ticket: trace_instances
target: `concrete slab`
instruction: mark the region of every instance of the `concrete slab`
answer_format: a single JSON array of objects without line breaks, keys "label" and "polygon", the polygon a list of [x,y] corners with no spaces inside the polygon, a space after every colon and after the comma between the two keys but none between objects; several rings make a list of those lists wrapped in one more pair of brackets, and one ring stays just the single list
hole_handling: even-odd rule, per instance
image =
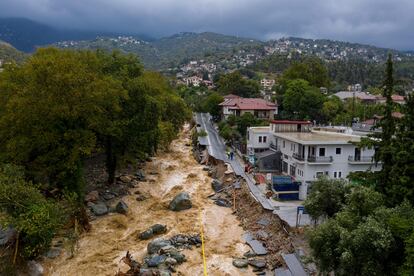
[{"label": "concrete slab", "polygon": [[301,226],[309,225],[311,224],[311,220],[308,214],[301,214],[299,217],[298,225],[296,225],[297,211],[297,207],[281,207],[281,208],[274,210],[273,213],[279,216],[279,218],[286,222],[290,227],[294,227]]},{"label": "concrete slab", "polygon": [[282,254],[282,257],[284,260],[292,275],[293,276],[307,276],[307,274],[303,268],[302,264],[300,262],[297,258],[295,254]]},{"label": "concrete slab", "polygon": [[267,254],[267,250],[266,249],[261,242],[253,238],[253,236],[249,233],[248,232],[244,234],[244,238],[246,242],[258,256]]},{"label": "concrete slab", "polygon": [[275,272],[274,275],[277,276],[292,276],[292,272],[291,274],[290,270],[283,268],[279,268],[274,271]]}]

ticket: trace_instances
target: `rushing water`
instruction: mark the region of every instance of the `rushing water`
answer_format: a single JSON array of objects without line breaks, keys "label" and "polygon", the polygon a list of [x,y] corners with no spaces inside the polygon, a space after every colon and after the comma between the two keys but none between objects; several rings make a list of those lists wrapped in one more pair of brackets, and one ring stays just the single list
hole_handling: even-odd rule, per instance
[{"label": "rushing water", "polygon": [[[198,163],[192,158],[191,147],[185,145],[190,143],[190,132],[187,125],[178,139],[172,143],[170,152],[162,153],[146,166],[147,182],[142,182],[135,188],[131,190],[131,195],[124,198],[129,207],[128,215],[113,214],[100,218],[92,222],[92,230],[82,235],[78,243],[78,248],[74,256],[69,259],[66,253],[57,259],[44,262],[47,275],[115,275],[119,268],[123,271],[128,270],[120,261],[128,249],[136,260],[141,261],[146,253],[146,247],[149,241],[139,241],[136,235],[156,223],[166,224],[168,228],[167,237],[180,233],[188,234],[199,233],[201,220],[203,226],[205,241],[205,250],[208,275],[255,275],[251,270],[241,270],[232,266],[233,257],[240,257],[249,249],[243,242],[242,237],[243,231],[231,209],[217,206],[206,197],[213,192],[210,185],[211,179]],[[183,251],[188,261],[176,267],[179,275],[203,275],[203,263],[201,247]],[[175,212],[167,210],[168,202],[180,191],[189,191],[193,204],[193,208],[185,211]],[[139,202],[135,200],[137,190],[144,194],[150,195],[149,199]]]}]

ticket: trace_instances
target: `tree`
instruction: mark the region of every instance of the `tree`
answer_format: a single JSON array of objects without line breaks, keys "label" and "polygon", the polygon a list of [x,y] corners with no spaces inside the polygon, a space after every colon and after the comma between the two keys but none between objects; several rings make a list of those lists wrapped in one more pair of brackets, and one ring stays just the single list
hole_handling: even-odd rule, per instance
[{"label": "tree", "polygon": [[332,217],[344,207],[347,191],[346,182],[342,180],[332,180],[325,178],[320,178],[312,184],[312,188],[304,204],[305,207],[310,216],[314,219],[317,219],[321,217],[325,217],[329,218]]},{"label": "tree", "polygon": [[376,150],[374,157],[376,161],[382,161],[381,180],[379,189],[383,191],[386,189],[386,185],[392,181],[390,174],[393,160],[392,159],[392,138],[395,132],[395,124],[394,119],[392,115],[393,109],[393,103],[392,98],[394,82],[393,75],[393,68],[392,57],[390,53],[386,65],[386,78],[385,76],[383,95],[386,99],[384,115],[376,127],[381,127],[382,131],[380,135],[380,140],[378,150]]},{"label": "tree", "polygon": [[323,105],[324,97],[317,88],[311,87],[307,81],[299,79],[297,79],[288,82],[286,91],[284,95],[283,102],[283,110],[286,116],[292,119],[313,119],[318,120],[321,118],[320,111]]},{"label": "tree", "polygon": [[0,169],[0,212],[3,214],[0,217],[0,225],[4,227],[11,225],[17,232],[17,246],[22,257],[27,258],[34,258],[48,249],[56,231],[63,225],[61,207],[51,200],[47,200],[33,184],[24,180],[24,175],[21,168],[10,165],[2,165]]},{"label": "tree", "polygon": [[279,82],[283,88],[287,89],[288,82],[293,80],[300,79],[306,80],[310,86],[313,86],[317,88],[324,87],[329,87],[330,83],[327,68],[323,64],[321,60],[316,58],[308,58],[302,62],[292,64],[287,70],[285,70]]},{"label": "tree", "polygon": [[235,72],[227,74],[221,76],[217,83],[218,88],[218,92],[222,94],[235,94],[242,97],[251,98],[259,96],[259,88],[260,90],[259,84],[255,81],[243,78],[239,71],[235,71]]},{"label": "tree", "polygon": [[0,101],[0,159],[9,162],[23,166],[28,176],[36,182],[46,182],[51,185],[74,191],[81,195],[83,191],[83,180],[82,175],[83,159],[91,154],[97,143],[96,130],[104,127],[108,121],[107,117],[120,111],[120,102],[127,97],[126,92],[118,81],[104,75],[101,69],[101,64],[95,53],[87,51],[73,51],[48,48],[39,50],[21,66],[8,68],[2,73],[0,83],[2,94]]},{"label": "tree", "polygon": [[333,121],[338,114],[342,113],[344,108],[343,102],[337,97],[335,96],[331,96],[323,103],[322,110],[322,114],[324,118],[325,121]]},{"label": "tree", "polygon": [[219,118],[221,114],[221,107],[222,106],[218,105],[224,101],[224,99],[221,95],[216,92],[214,92],[207,96],[207,97],[205,101],[204,100],[203,109],[204,111],[210,113],[213,117],[214,118]]},{"label": "tree", "polygon": [[322,272],[327,272],[334,271],[336,275],[395,275],[395,268],[399,263],[392,258],[396,252],[395,239],[391,230],[383,221],[389,215],[384,215],[381,199],[381,195],[369,188],[361,186],[356,186],[352,190],[346,197],[346,203],[338,213],[317,228],[310,232],[310,246],[317,263]]}]

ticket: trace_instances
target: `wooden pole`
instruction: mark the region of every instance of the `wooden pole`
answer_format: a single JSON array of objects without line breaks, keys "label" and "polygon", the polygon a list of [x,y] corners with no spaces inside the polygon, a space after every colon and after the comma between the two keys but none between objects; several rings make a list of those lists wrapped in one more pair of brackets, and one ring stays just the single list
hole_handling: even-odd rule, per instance
[{"label": "wooden pole", "polygon": [[13,259],[13,265],[15,265],[17,257],[18,250],[19,244],[19,232],[17,232],[16,242],[14,254]]}]

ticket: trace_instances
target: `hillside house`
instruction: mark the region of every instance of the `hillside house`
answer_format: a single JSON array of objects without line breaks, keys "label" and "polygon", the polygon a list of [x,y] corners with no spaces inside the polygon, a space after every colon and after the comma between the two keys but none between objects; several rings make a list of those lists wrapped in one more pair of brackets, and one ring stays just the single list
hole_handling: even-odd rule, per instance
[{"label": "hillside house", "polygon": [[222,108],[222,114],[224,118],[228,118],[229,115],[241,116],[246,113],[250,113],[256,117],[256,118],[263,119],[273,120],[278,112],[278,108],[276,103],[273,103],[260,98],[244,98],[232,95],[232,96],[229,95],[224,97],[224,101],[220,105]]}]

